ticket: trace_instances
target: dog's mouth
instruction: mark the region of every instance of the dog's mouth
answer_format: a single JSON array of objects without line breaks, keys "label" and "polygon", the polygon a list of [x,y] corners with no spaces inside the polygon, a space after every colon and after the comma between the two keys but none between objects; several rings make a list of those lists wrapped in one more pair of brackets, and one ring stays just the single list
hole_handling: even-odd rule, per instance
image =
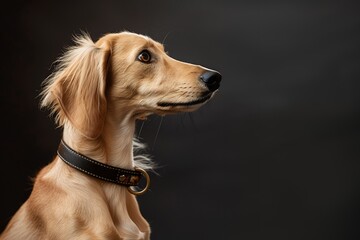
[{"label": "dog's mouth", "polygon": [[197,99],[191,101],[185,102],[158,102],[157,105],[161,107],[168,107],[185,106],[190,106],[200,104],[205,102],[211,98],[212,96],[212,92],[211,92]]}]

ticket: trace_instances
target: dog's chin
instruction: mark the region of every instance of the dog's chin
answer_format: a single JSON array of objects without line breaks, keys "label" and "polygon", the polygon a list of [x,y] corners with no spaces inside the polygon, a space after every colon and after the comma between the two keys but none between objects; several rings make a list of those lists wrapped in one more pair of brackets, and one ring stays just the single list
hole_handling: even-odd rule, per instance
[{"label": "dog's chin", "polygon": [[157,108],[161,114],[181,112],[189,112],[197,110],[199,108],[212,98],[213,94],[211,92],[199,98],[189,100],[187,101],[170,101],[172,100],[166,101],[162,101],[157,103]]},{"label": "dog's chin", "polygon": [[195,99],[191,99],[179,101],[161,101],[156,103],[155,106],[151,104],[147,105],[143,105],[139,110],[134,113],[134,117],[137,119],[144,120],[150,115],[155,114],[163,116],[170,114],[174,114],[184,112],[190,112],[195,111],[210,100],[213,96],[215,92],[208,92],[199,97]]}]

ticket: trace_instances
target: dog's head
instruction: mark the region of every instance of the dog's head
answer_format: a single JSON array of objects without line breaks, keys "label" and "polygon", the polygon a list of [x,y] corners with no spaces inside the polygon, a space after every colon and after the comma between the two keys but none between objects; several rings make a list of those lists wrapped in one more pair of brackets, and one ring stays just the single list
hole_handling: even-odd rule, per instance
[{"label": "dog's head", "polygon": [[194,111],[210,99],[220,86],[221,76],[218,72],[199,66],[175,60],[166,54],[163,45],[145,36],[127,32],[122,33],[105,35],[95,43],[86,35],[76,38],[77,46],[69,49],[59,61],[59,66],[56,72],[49,77],[43,92],[42,106],[50,106],[57,115],[58,124],[62,125],[69,122],[86,136],[90,138],[96,138],[100,135],[106,117],[110,114],[121,117],[126,112],[135,118],[141,118],[153,113],[162,114],[190,111]]}]

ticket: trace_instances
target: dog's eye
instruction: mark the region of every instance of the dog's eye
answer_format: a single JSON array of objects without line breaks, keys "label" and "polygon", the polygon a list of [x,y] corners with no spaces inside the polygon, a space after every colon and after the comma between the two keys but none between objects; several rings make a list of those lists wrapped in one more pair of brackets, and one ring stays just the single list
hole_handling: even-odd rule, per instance
[{"label": "dog's eye", "polygon": [[148,50],[144,50],[138,55],[137,59],[142,62],[145,63],[150,63],[151,59],[151,55],[149,51]]}]

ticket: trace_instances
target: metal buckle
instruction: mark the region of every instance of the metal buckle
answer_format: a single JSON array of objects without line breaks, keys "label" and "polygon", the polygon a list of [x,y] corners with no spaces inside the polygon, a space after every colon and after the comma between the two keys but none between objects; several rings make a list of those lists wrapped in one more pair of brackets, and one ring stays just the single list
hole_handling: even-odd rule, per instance
[{"label": "metal buckle", "polygon": [[145,178],[146,179],[146,183],[145,187],[141,190],[137,191],[138,190],[135,190],[130,186],[127,188],[130,193],[134,195],[141,195],[145,193],[148,189],[150,185],[150,178],[148,174],[144,169],[137,167],[135,167],[135,170],[140,172]]}]

